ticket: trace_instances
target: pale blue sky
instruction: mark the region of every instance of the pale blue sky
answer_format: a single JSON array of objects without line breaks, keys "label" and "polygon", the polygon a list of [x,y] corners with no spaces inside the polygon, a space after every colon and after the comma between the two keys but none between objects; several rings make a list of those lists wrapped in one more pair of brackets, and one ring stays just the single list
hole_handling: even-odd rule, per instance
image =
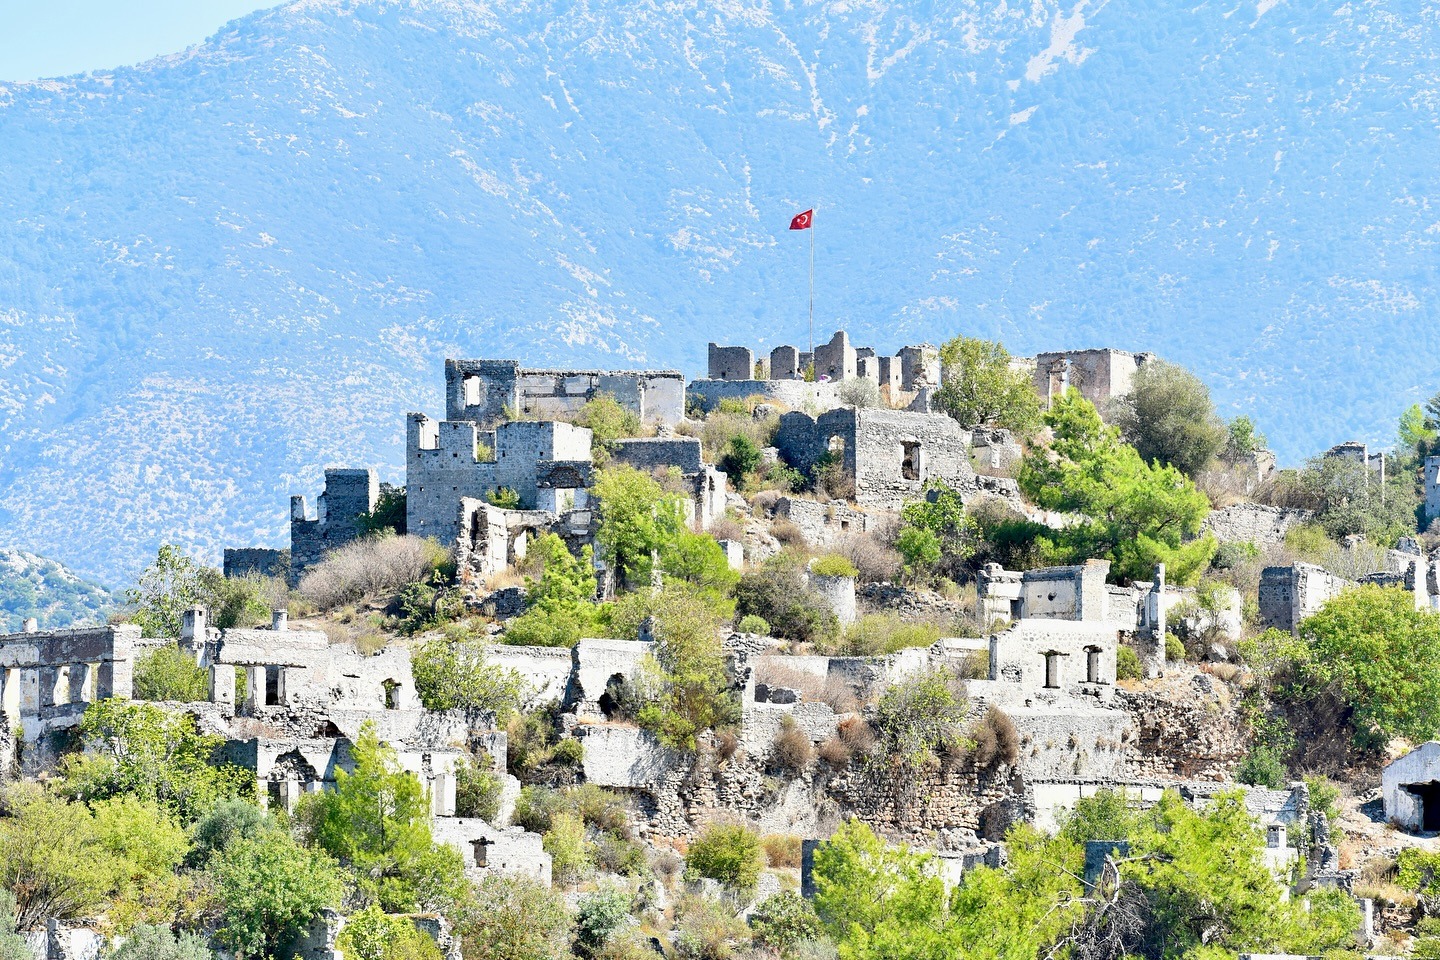
[{"label": "pale blue sky", "polygon": [[26,80],[59,76],[138,63],[158,55],[179,51],[205,39],[227,22],[252,11],[278,5],[281,0],[0,0],[0,80]]}]

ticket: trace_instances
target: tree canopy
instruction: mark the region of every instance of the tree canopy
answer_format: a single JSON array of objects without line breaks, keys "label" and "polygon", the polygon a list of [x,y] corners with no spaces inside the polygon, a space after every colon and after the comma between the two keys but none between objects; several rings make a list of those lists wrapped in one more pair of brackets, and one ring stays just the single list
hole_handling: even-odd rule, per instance
[{"label": "tree canopy", "polygon": [[1032,450],[1024,460],[1019,479],[1021,489],[1035,503],[1048,510],[1079,515],[1078,522],[1036,537],[1049,562],[1072,563],[1096,556],[1110,559],[1115,576],[1135,580],[1149,578],[1156,563],[1164,562],[1172,582],[1190,583],[1209,561],[1217,546],[1212,535],[1197,536],[1210,507],[1207,498],[1176,467],[1146,462],[1134,448],[1122,440],[1117,428],[1104,424],[1092,404],[1073,390],[1057,400],[1044,418],[1055,434],[1049,447]]},{"label": "tree canopy", "polygon": [[933,398],[939,407],[965,427],[989,426],[1007,429],[1020,436],[1031,435],[1040,425],[1040,404],[1029,377],[1023,370],[1012,369],[1010,353],[1000,343],[961,336],[950,340],[941,347],[942,385]]},{"label": "tree canopy", "polygon": [[1150,360],[1139,367],[1134,376],[1131,392],[1115,403],[1114,419],[1126,440],[1132,444],[1146,464],[1157,462],[1175,467],[1188,476],[1195,477],[1226,445],[1231,433],[1215,413],[1208,387],[1197,376],[1182,367],[1159,360]]}]

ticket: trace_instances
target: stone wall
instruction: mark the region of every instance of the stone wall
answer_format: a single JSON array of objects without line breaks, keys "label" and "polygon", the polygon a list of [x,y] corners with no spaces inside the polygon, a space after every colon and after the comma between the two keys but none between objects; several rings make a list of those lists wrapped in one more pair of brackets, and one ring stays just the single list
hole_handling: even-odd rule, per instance
[{"label": "stone wall", "polygon": [[523,368],[513,360],[448,360],[445,365],[447,420],[470,420],[484,427],[495,426],[512,413],[541,419],[574,417],[587,401],[602,393],[611,394],[625,408],[635,412],[645,422],[673,425],[684,417],[684,377],[677,371],[636,371],[554,370]]},{"label": "stone wall", "polygon": [[243,577],[253,574],[266,577],[277,577],[288,580],[291,560],[290,550],[269,548],[224,548],[222,571],[226,577]]},{"label": "stone wall", "polygon": [[1131,392],[1134,376],[1139,367],[1153,357],[1149,354],[1133,354],[1123,351],[1105,348],[1041,353],[1033,359],[1034,387],[1043,401],[1063,393],[1067,387],[1075,388],[1104,414],[1109,400],[1126,396]]},{"label": "stone wall", "polygon": [[755,364],[753,351],[749,348],[737,346],[723,347],[711,341],[708,345],[708,379],[726,381],[753,379],[755,375],[754,368]]},{"label": "stone wall", "polygon": [[1317,611],[1328,600],[1352,586],[1350,582],[1332,574],[1320,567],[1302,562],[1289,567],[1267,567],[1262,572],[1258,597],[1260,618],[1263,626],[1294,632],[1304,618]]},{"label": "stone wall", "polygon": [[1284,543],[1286,533],[1293,527],[1311,522],[1315,517],[1311,510],[1288,509],[1253,503],[1239,503],[1210,513],[1203,524],[1221,542],[1247,542],[1259,545],[1279,545]]},{"label": "stone wall", "polygon": [[572,650],[573,669],[567,694],[567,706],[582,716],[601,717],[604,713],[602,701],[608,684],[613,679],[624,681],[633,680],[643,659],[653,651],[654,643],[612,639],[582,639]]},{"label": "stone wall", "polygon": [[670,438],[638,438],[617,440],[612,444],[611,460],[648,472],[673,466],[679,468],[682,474],[695,474],[702,469],[702,445],[699,439],[684,437]]},{"label": "stone wall", "polygon": [[298,583],[307,568],[320,562],[325,554],[357,539],[366,532],[358,523],[358,517],[373,511],[379,495],[379,482],[374,470],[326,468],[324,490],[318,500],[316,516],[310,516],[305,496],[291,496],[291,524],[290,577],[292,586]]},{"label": "stone wall", "polygon": [[553,701],[562,701],[566,698],[573,666],[572,650],[564,648],[521,646],[499,644],[485,647],[485,657],[488,664],[517,672],[528,685],[528,694],[523,705],[524,709],[532,709]]},{"label": "stone wall", "polygon": [[1428,522],[1440,518],[1440,456],[1431,456],[1426,459],[1424,466],[1424,472],[1425,516]]},{"label": "stone wall", "polygon": [[838,407],[837,383],[813,383],[798,379],[746,380],[722,380],[708,379],[691,381],[686,388],[687,401],[701,413],[708,413],[717,407],[722,399],[745,400],[755,396],[776,402],[789,408],[812,411],[817,413]]}]

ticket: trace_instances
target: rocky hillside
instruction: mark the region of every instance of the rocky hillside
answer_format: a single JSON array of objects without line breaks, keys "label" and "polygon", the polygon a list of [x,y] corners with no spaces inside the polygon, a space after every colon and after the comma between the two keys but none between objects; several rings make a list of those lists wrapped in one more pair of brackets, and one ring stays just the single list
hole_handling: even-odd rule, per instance
[{"label": "rocky hillside", "polygon": [[34,617],[47,629],[103,622],[107,612],[118,603],[119,598],[103,587],[85,580],[55,561],[19,550],[0,548],[0,633],[20,631],[26,618]]},{"label": "rocky hillside", "polygon": [[785,231],[791,213],[817,206],[817,324],[887,348],[962,331],[1004,340],[1016,352],[1102,344],[1161,352],[1202,372],[1228,412],[1251,410],[1285,459],[1352,437],[1385,439],[1402,404],[1434,392],[1437,217],[1431,199],[1440,51],[1435,3],[1318,5],[1276,0],[1164,7],[1089,2],[918,8],[905,4],[529,4],[423,0],[304,0],[230,24],[203,46],[133,68],[56,81],[0,84],[0,515],[0,537],[98,574],[130,574],[163,538],[218,557],[221,545],[283,543],[287,493],[314,490],[324,463],[374,464],[398,475],[406,409],[439,409],[438,368],[446,354],[701,369],[705,341],[804,342],[807,238]]}]

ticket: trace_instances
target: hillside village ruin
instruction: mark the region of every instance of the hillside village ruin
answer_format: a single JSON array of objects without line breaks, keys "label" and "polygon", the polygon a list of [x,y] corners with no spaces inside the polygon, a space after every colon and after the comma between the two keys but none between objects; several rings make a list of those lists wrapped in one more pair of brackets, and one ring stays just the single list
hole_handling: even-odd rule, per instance
[{"label": "hillside village ruin", "polygon": [[[1208,673],[1167,659],[1166,636],[1176,617],[1208,616],[1216,636],[1239,637],[1242,599],[1235,593],[1209,613],[1196,614],[1193,590],[1168,583],[1163,565],[1145,582],[1115,584],[1105,559],[1015,572],[990,563],[975,576],[975,636],[944,637],[933,645],[873,658],[792,653],[765,636],[735,632],[723,641],[743,714],[730,754],[670,750],[637,725],[613,720],[613,691],[638,672],[653,643],[585,637],[572,649],[491,644],[488,661],[523,676],[529,709],[552,705],[561,734],[584,746],[580,778],[630,797],[639,838],[682,842],[716,817],[737,817],[763,831],[804,837],[807,858],[844,817],[857,816],[889,837],[936,851],[956,878],[973,865],[1003,860],[1005,830],[1022,820],[1052,830],[1075,800],[1107,787],[1149,804],[1168,788],[1199,804],[1227,785],[1247,747],[1241,727],[1214,719],[1230,694]],[[576,556],[591,546],[603,598],[617,587],[595,542],[601,506],[591,495],[598,453],[591,431],[571,422],[587,401],[606,394],[637,416],[649,434],[609,444],[604,461],[667,477],[684,495],[690,529],[733,531],[719,542],[733,569],[759,564],[781,547],[769,527],[781,520],[817,549],[885,523],[939,480],[971,503],[993,498],[1041,523],[1055,520],[1025,503],[1010,472],[1023,450],[1003,429],[965,428],[932,405],[942,374],[939,350],[923,343],[882,356],[839,332],[812,354],[782,345],[759,357],[748,347],[710,344],[708,377],[688,382],[680,372],[530,369],[508,360],[446,360],[444,420],[417,411],[406,418],[405,527],[449,549],[472,607],[503,619],[524,607],[516,587],[492,590],[541,534],[556,533]],[[366,656],[276,613],[269,628],[216,630],[196,608],[186,613],[178,647],[209,673],[208,700],[170,705],[226,739],[225,757],[251,773],[261,803],[289,810],[307,793],[332,787],[364,722],[373,724],[430,793],[436,837],[460,849],[469,876],[516,872],[550,882],[551,863],[539,836],[509,824],[520,784],[506,769],[506,733],[492,716],[424,710],[416,697],[409,649],[395,645]],[[961,673],[974,717],[1002,710],[1018,737],[1012,757],[964,760],[903,783],[821,763],[788,780],[775,777],[772,752],[781,728],[799,727],[816,749],[836,738],[855,710],[889,685],[938,666]],[[23,633],[0,637],[0,772],[31,777],[50,769],[89,703],[131,695],[134,661],[164,643],[129,625],[50,631],[31,621]],[[854,488],[843,501],[786,494],[758,507],[747,501],[683,426],[728,401],[751,401],[783,412],[767,458],[808,475],[823,459],[840,464]],[[329,553],[365,535],[358,518],[375,512],[383,488],[373,468],[326,468],[323,492],[291,498],[290,549],[238,548],[224,553],[227,576],[254,571],[298,582]],[[1311,807],[1304,784],[1280,790],[1248,788],[1246,803],[1272,847],[1276,869],[1296,888],[1354,885]],[[1124,394],[1150,354],[1084,349],[1019,359],[1043,404],[1073,388],[1100,407]],[[1288,631],[1353,582],[1312,564],[1265,568],[1257,597],[1261,622]],[[1386,774],[1385,812],[1412,830],[1440,830],[1440,751],[1431,743]],[[843,624],[901,601],[953,613],[942,597],[914,597],[898,586],[815,575],[810,580]],[[1281,544],[1305,512],[1241,503],[1211,513],[1206,527],[1221,543]],[[1440,606],[1440,567],[1412,542],[1357,579],[1409,589],[1423,609]],[[456,816],[455,765],[468,757],[485,757],[507,786],[495,822]],[[1137,652],[1146,684],[1118,683],[1116,654],[1124,646]],[[1440,517],[1440,456],[1425,463],[1426,511]],[[847,384],[872,383],[882,401],[872,407],[847,404]],[[1372,463],[1369,451],[1343,444],[1330,454]],[[1254,469],[1262,477],[1275,467],[1263,454]]]}]

